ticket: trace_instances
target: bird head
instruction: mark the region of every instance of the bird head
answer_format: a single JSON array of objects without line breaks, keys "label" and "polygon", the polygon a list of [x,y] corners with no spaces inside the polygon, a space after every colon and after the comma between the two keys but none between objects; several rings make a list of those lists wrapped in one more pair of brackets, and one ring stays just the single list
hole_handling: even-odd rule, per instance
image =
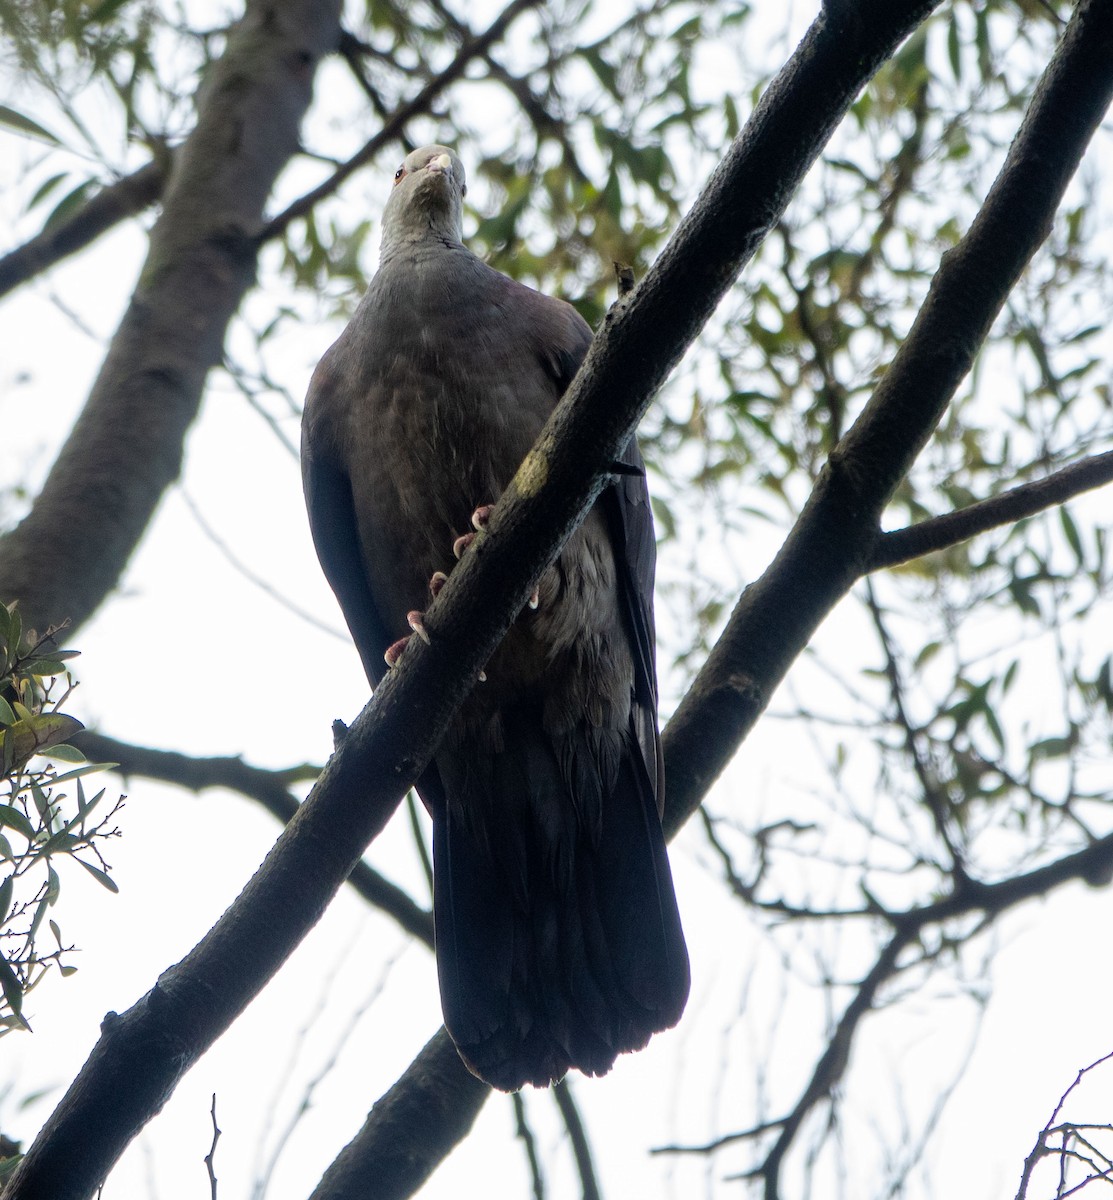
[{"label": "bird head", "polygon": [[400,243],[433,238],[458,242],[462,241],[462,205],[466,187],[464,166],[450,147],[431,145],[410,152],[395,172],[393,189],[384,209],[382,253],[384,257]]}]

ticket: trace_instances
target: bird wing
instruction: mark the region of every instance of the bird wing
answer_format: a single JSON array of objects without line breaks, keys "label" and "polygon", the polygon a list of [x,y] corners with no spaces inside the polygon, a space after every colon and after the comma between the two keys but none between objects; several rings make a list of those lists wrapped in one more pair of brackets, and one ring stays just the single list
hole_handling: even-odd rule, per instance
[{"label": "bird wing", "polygon": [[328,451],[328,439],[315,437],[314,419],[320,376],[315,375],[306,400],[301,459],[303,485],[312,537],[325,575],[337,598],[372,686],[376,686],[387,669],[383,654],[390,640],[371,593],[360,550],[361,542],[350,480],[346,470],[335,463]]}]

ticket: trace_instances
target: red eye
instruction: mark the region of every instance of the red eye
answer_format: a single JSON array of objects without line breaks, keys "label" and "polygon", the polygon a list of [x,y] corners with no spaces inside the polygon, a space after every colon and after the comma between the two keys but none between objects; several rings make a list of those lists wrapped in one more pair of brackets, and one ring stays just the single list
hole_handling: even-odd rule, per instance
[{"label": "red eye", "polygon": [[394,184],[397,184],[406,174],[406,170],[404,166],[400,166],[394,174]]}]

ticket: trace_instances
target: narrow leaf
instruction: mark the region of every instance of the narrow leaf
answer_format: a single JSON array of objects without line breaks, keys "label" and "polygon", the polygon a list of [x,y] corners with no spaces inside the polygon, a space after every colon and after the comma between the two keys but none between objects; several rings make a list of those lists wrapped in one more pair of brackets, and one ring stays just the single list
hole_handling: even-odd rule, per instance
[{"label": "narrow leaf", "polygon": [[119,889],[116,883],[103,871],[79,858],[75,857],[73,861],[77,862],[106,888],[113,893],[118,893]]},{"label": "narrow leaf", "polygon": [[23,114],[16,111],[5,105],[0,104],[0,123],[18,131],[41,139],[51,144],[58,146],[62,145],[59,139],[39,124]]}]

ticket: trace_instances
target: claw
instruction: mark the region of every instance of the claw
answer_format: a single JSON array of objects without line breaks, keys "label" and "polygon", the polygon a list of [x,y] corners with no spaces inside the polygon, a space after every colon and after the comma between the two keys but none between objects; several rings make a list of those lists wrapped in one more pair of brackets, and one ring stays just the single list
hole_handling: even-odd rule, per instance
[{"label": "claw", "polygon": [[534,589],[527,602],[527,607],[531,610],[536,610],[539,605],[539,593],[538,589]]},{"label": "claw", "polygon": [[453,552],[455,557],[459,559],[476,538],[476,532],[463,534],[453,542]]},{"label": "claw", "polygon": [[384,658],[389,668],[393,669],[409,642],[411,637],[407,636],[391,644],[384,653]]},{"label": "claw", "polygon": [[436,571],[430,579],[429,584],[429,588],[431,595],[435,598],[448,580],[448,575],[441,571]]},{"label": "claw", "polygon": [[424,615],[422,611],[414,610],[407,613],[407,623],[417,636],[427,645],[431,645],[430,636],[424,625]]},{"label": "claw", "polygon": [[478,531],[483,530],[488,524],[491,516],[494,510],[494,506],[489,504],[478,506],[471,516],[471,522],[474,529]]}]

